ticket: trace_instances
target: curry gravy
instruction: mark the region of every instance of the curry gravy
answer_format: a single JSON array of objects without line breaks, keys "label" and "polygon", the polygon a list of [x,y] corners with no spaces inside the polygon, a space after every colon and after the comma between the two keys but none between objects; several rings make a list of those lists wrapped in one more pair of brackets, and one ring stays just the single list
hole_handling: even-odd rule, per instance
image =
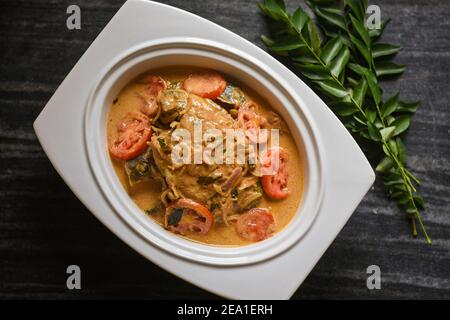
[{"label": "curry gravy", "polygon": [[[281,200],[271,200],[265,194],[258,206],[268,208],[272,212],[276,225],[276,232],[281,231],[291,220],[295,214],[302,200],[304,184],[304,158],[299,152],[293,138],[290,134],[280,130],[280,146],[288,151],[289,156],[287,164],[289,197]],[[133,186],[129,185],[124,166],[125,161],[118,160],[111,157],[114,169],[123,187],[138,207],[143,211],[152,208],[159,202],[161,191],[160,186],[154,181],[145,180]],[[139,111],[143,101],[136,94],[144,89],[145,85],[134,80],[123,88],[111,106],[108,118],[107,133],[108,137],[115,137],[116,133],[116,125],[129,111]],[[228,225],[216,223],[207,234],[193,234],[184,236],[191,240],[202,243],[221,246],[240,246],[254,243],[243,239],[235,231],[234,222]],[[188,75],[197,70],[192,68],[178,67],[155,70],[150,74],[158,75],[169,81],[179,81],[185,79]],[[267,117],[271,111],[270,105],[248,87],[236,83],[243,91],[248,99],[256,102],[259,106],[259,113]],[[164,219],[162,215],[151,216],[158,224],[163,225]]]}]

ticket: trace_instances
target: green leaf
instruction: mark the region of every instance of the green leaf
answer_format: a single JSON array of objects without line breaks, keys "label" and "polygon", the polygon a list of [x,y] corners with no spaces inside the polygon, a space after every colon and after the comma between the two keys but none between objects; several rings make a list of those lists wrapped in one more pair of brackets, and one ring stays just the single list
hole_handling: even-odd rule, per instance
[{"label": "green leaf", "polygon": [[374,101],[378,106],[381,100],[381,91],[378,85],[376,76],[370,70],[366,70],[365,69],[364,74],[368,82],[368,85],[372,94]]},{"label": "green leaf", "polygon": [[356,121],[364,126],[364,127],[367,126],[366,122],[365,122],[362,120],[357,116],[353,116],[353,117]]},{"label": "green leaf", "polygon": [[420,102],[414,102],[408,103],[401,101],[399,101],[396,111],[399,112],[404,112],[415,113]]},{"label": "green leaf", "polygon": [[402,49],[400,48],[402,47],[389,44],[381,43],[376,43],[375,45],[374,43],[372,50],[372,54],[373,58],[377,58],[392,55],[397,53]]},{"label": "green leaf", "polygon": [[394,166],[394,162],[389,156],[385,156],[379,163],[376,168],[375,170],[378,172],[385,172],[392,168]]},{"label": "green leaf", "polygon": [[383,183],[387,186],[399,185],[403,185],[404,184],[404,180],[401,178],[399,178],[395,180],[389,180]]},{"label": "green leaf", "polygon": [[368,128],[368,132],[371,139],[375,141],[379,141],[381,140],[381,136],[380,132],[376,126],[371,122],[368,121],[367,124]]},{"label": "green leaf", "polygon": [[311,47],[312,47],[314,52],[319,52],[320,47],[321,45],[321,41],[315,25],[313,21],[311,20],[310,20],[307,25],[308,32],[310,40]]},{"label": "green leaf", "polygon": [[397,145],[395,141],[391,139],[391,140],[388,141],[389,146],[392,153],[396,156],[398,155],[398,150]]},{"label": "green leaf", "polygon": [[398,105],[398,92],[397,94],[391,97],[385,102],[381,108],[381,112],[383,119],[393,113],[397,109]]},{"label": "green leaf", "polygon": [[411,197],[410,199],[409,195],[405,194],[403,196],[399,197],[399,199],[397,200],[399,204],[404,205],[406,205],[409,201],[410,203]]},{"label": "green leaf", "polygon": [[265,0],[264,4],[259,4],[260,9],[275,20],[286,19],[288,18],[287,14],[285,11],[285,7],[275,0]]},{"label": "green leaf", "polygon": [[329,23],[338,27],[345,31],[346,29],[345,21],[343,17],[335,13],[330,12],[317,7],[315,11],[317,15],[325,20]]},{"label": "green leaf", "polygon": [[353,71],[357,74],[361,76],[363,76],[365,75],[365,71],[368,70],[368,69],[360,65],[353,63],[349,63],[348,65],[349,69]]},{"label": "green leaf", "polygon": [[396,136],[402,133],[406,130],[407,130],[410,124],[410,116],[406,115],[404,115],[397,118],[396,119],[392,124],[393,127],[394,125],[396,129],[395,130],[393,136]]},{"label": "green leaf", "polygon": [[261,35],[261,39],[266,46],[269,47],[273,46],[275,43],[276,42],[272,39],[264,35]]},{"label": "green leaf", "polygon": [[390,193],[390,195],[389,195],[391,199],[394,199],[399,197],[403,195],[404,193],[401,191],[398,191]]},{"label": "green leaf", "polygon": [[310,19],[310,18],[300,6],[294,13],[292,17],[292,22],[294,26],[294,27],[298,33],[302,33],[301,32],[305,25]]},{"label": "green leaf", "polygon": [[362,8],[362,6],[361,1],[357,0],[345,0],[345,4],[349,6],[352,10],[355,15],[358,19],[359,21],[363,21],[365,17],[365,9]]},{"label": "green leaf", "polygon": [[391,127],[387,127],[380,130],[381,137],[383,141],[388,141],[393,135],[395,131],[396,127],[394,126],[389,126]]},{"label": "green leaf", "polygon": [[401,163],[406,164],[406,156],[407,156],[406,152],[406,148],[402,141],[398,136],[395,140],[396,140],[397,148],[398,152],[398,156]]},{"label": "green leaf", "polygon": [[321,91],[331,96],[333,96],[339,98],[343,98],[349,94],[349,93],[340,86],[338,85],[333,81],[327,80],[323,80],[325,81],[315,81],[316,84],[320,87]]},{"label": "green leaf", "polygon": [[322,11],[339,15],[341,15],[342,11],[340,5],[338,2],[339,1],[319,0],[307,1],[309,0],[305,1],[310,3],[309,4],[313,2],[315,3],[312,5],[312,8],[315,12],[318,8]]},{"label": "green leaf", "polygon": [[386,118],[385,116],[385,122],[388,124],[386,125],[391,125],[395,120],[396,119],[392,116],[387,116]]},{"label": "green leaf", "polygon": [[355,87],[358,85],[358,81],[352,77],[347,77],[347,80],[350,85],[350,86]]},{"label": "green leaf", "polygon": [[328,65],[334,58],[339,52],[343,45],[342,39],[339,36],[337,37],[329,40],[322,49],[321,58],[326,65]]},{"label": "green leaf", "polygon": [[423,197],[422,197],[418,195],[414,195],[413,198],[414,202],[420,209],[424,209],[425,205],[424,202]]},{"label": "green leaf", "polygon": [[386,75],[395,75],[403,73],[405,69],[405,65],[401,65],[391,62],[379,62],[375,64],[376,73],[378,77],[380,77]]},{"label": "green leaf", "polygon": [[363,57],[366,61],[369,67],[370,66],[372,65],[372,57],[370,52],[363,42],[351,34],[349,34],[351,42],[355,45],[358,50],[358,51]]},{"label": "green leaf", "polygon": [[346,117],[347,116],[353,115],[354,113],[358,112],[358,108],[352,103],[346,102],[339,102],[331,105],[334,112],[340,116]]},{"label": "green leaf", "polygon": [[296,56],[292,56],[291,59],[293,62],[297,62],[303,64],[313,64],[317,62],[315,58],[307,54],[303,54],[297,53],[300,55]]},{"label": "green leaf", "polygon": [[377,114],[375,110],[370,108],[367,108],[365,111],[366,118],[371,122],[373,123],[375,121]]},{"label": "green leaf", "polygon": [[367,81],[363,76],[353,90],[352,96],[353,98],[359,106],[361,106],[363,102],[367,91],[368,85]]},{"label": "green leaf", "polygon": [[370,50],[371,46],[371,41],[370,36],[366,27],[364,23],[358,20],[351,14],[349,15],[351,20],[351,21],[354,28],[357,32],[369,50]]},{"label": "green leaf", "polygon": [[288,37],[276,42],[271,46],[268,48],[271,50],[277,52],[289,51],[300,48],[304,46],[304,44],[302,44],[297,36],[290,36]]},{"label": "green leaf", "polygon": [[332,74],[337,77],[341,74],[344,69],[350,58],[350,52],[349,50],[345,45],[341,50],[337,56],[331,63],[329,67],[329,70],[330,68]]},{"label": "green leaf", "polygon": [[278,5],[283,11],[286,11],[286,6],[284,0],[275,0],[275,1]]},{"label": "green leaf", "polygon": [[303,65],[296,64],[300,69],[303,75],[308,78],[312,80],[321,80],[330,79],[329,71],[327,69],[320,65],[309,64]]}]

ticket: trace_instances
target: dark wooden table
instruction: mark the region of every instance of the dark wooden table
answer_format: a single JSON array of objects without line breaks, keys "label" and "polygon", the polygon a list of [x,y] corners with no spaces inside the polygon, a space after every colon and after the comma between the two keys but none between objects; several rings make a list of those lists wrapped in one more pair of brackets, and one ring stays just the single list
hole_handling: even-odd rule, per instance
[{"label": "dark wooden table", "polygon": [[[41,148],[32,129],[32,123],[65,76],[124,1],[76,0],[62,1],[52,0],[32,1],[2,0],[0,7],[0,220],[0,298],[216,298],[211,294],[201,290],[165,272],[130,249],[96,220],[71,192],[52,167]],[[378,0],[383,13],[393,18],[386,35],[387,41],[401,44],[404,48],[397,59],[409,67],[402,78],[388,82],[385,87],[388,94],[400,90],[405,99],[424,101],[413,120],[406,141],[409,151],[409,163],[423,183],[421,189],[428,204],[424,219],[433,240],[433,246],[426,245],[422,238],[411,239],[409,225],[395,204],[387,201],[380,183],[368,194],[346,226],[295,295],[294,299],[331,298],[347,299],[354,298],[450,298],[450,170],[449,166],[450,150],[450,75],[450,0]],[[172,0],[165,2],[207,18],[233,31],[259,46],[263,47],[258,35],[266,31],[266,25],[256,6],[256,1]],[[82,30],[69,31],[66,27],[66,8],[71,4],[78,4],[82,11]],[[82,290],[66,290],[66,266],[76,264],[82,268]],[[382,289],[370,291],[366,288],[366,268],[371,264],[379,265],[382,273]],[[297,5],[300,1],[290,1],[291,6]]]}]

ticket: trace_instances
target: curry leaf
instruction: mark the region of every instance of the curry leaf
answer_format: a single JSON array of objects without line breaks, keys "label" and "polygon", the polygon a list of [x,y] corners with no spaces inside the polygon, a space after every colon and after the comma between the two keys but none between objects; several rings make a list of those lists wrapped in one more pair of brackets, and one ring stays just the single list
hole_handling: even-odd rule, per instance
[{"label": "curry leaf", "polygon": [[391,127],[387,127],[380,130],[381,137],[383,141],[388,141],[393,135],[396,129],[396,127],[394,126],[389,126]]},{"label": "curry leaf", "polygon": [[353,63],[349,63],[348,65],[349,69],[361,76],[364,76],[366,71],[368,69],[360,65]]},{"label": "curry leaf", "polygon": [[276,20],[282,19],[286,19],[287,15],[283,6],[280,6],[279,2],[275,0],[265,0],[264,4],[259,4],[260,8],[268,15],[272,18]]},{"label": "curry leaf", "polygon": [[397,118],[396,119],[392,124],[392,126],[394,126],[396,128],[394,132],[394,136],[398,135],[402,133],[406,130],[407,130],[410,124],[410,116],[406,115],[404,115]]},{"label": "curry leaf", "polygon": [[334,112],[340,116],[344,116],[343,117],[352,115],[358,112],[358,108],[353,104],[348,102],[339,102],[337,103],[332,105],[332,108]]},{"label": "curry leaf", "polygon": [[400,48],[402,47],[389,44],[381,43],[377,43],[373,45],[372,54],[374,58],[377,58],[392,55],[397,53],[402,49]]},{"label": "curry leaf", "polygon": [[303,29],[305,25],[309,20],[310,19],[309,17],[300,6],[294,13],[292,19],[293,25],[297,32],[300,33]]},{"label": "curry leaf", "polygon": [[358,50],[358,51],[363,57],[369,66],[370,67],[372,63],[372,59],[371,54],[369,50],[364,44],[363,42],[351,34],[349,34],[351,42],[355,45]]},{"label": "curry leaf", "polygon": [[397,105],[397,107],[396,111],[399,112],[404,112],[415,113],[419,104],[419,102],[405,103],[407,102],[399,101]]},{"label": "curry leaf", "polygon": [[308,64],[304,65],[298,65],[302,72],[302,74],[312,80],[320,80],[329,79],[330,75],[327,69],[320,65]]},{"label": "curry leaf", "polygon": [[350,58],[350,52],[349,50],[345,45],[341,50],[337,56],[331,63],[329,67],[332,74],[337,77],[341,74],[344,69]]},{"label": "curry leaf", "polygon": [[269,47],[273,46],[275,43],[276,42],[272,39],[264,35],[261,35],[261,39],[266,46]]},{"label": "curry leaf", "polygon": [[357,0],[345,0],[345,4],[349,6],[352,10],[356,17],[361,21],[363,21],[365,17],[365,9],[363,9],[361,1]]},{"label": "curry leaf", "polygon": [[391,62],[378,62],[380,63],[376,63],[375,70],[376,68],[376,73],[378,77],[386,75],[395,75],[403,73],[405,69],[405,65],[401,65]]},{"label": "curry leaf", "polygon": [[364,24],[364,22],[362,22],[357,19],[351,14],[350,13],[350,18],[353,26],[363,41],[367,48],[371,48],[371,41],[370,36]]},{"label": "curry leaf", "polygon": [[352,94],[353,98],[356,102],[358,106],[361,106],[364,100],[368,86],[368,85],[367,81],[365,77],[362,77],[354,89]]},{"label": "curry leaf", "polygon": [[373,123],[375,122],[377,115],[377,114],[376,110],[369,108],[368,107],[365,111],[365,113],[367,120]]},{"label": "curry leaf", "polygon": [[330,39],[327,43],[322,49],[321,58],[324,62],[324,63],[328,65],[336,56],[339,52],[343,45],[342,39],[339,37],[335,37],[337,38]]},{"label": "curry leaf", "polygon": [[342,98],[348,95],[348,92],[345,90],[340,86],[333,81],[329,80],[325,80],[323,81],[315,81],[315,82],[320,88],[323,92],[331,96],[337,97],[338,98]]},{"label": "curry leaf", "polygon": [[388,116],[398,109],[398,93],[387,100],[383,105],[381,109],[381,111],[383,118]]},{"label": "curry leaf", "polygon": [[398,136],[395,140],[396,140],[397,147],[399,160],[404,164],[406,163],[406,148],[402,141]]},{"label": "curry leaf", "polygon": [[390,169],[394,166],[394,162],[389,156],[385,156],[379,163],[376,167],[375,171],[376,170],[378,172],[385,172]]},{"label": "curry leaf", "polygon": [[344,30],[346,29],[345,21],[341,15],[317,8],[315,11],[317,15],[325,20],[329,23],[338,27]]},{"label": "curry leaf", "polygon": [[321,44],[321,41],[316,27],[313,21],[310,20],[307,24],[308,34],[309,32],[309,37],[311,42],[311,46],[315,52],[318,52],[320,48]]},{"label": "curry leaf", "polygon": [[364,74],[368,83],[368,85],[372,94],[374,100],[377,105],[380,103],[381,99],[381,91],[379,86],[378,85],[376,76],[369,70],[365,70]]},{"label": "curry leaf", "polygon": [[368,132],[371,139],[375,141],[379,141],[381,140],[381,136],[380,132],[376,126],[371,122],[367,122]]},{"label": "curry leaf", "polygon": [[282,51],[288,51],[300,48],[304,45],[298,41],[298,37],[294,36],[290,36],[288,37],[283,39],[277,42],[270,46],[270,49],[277,52]]}]

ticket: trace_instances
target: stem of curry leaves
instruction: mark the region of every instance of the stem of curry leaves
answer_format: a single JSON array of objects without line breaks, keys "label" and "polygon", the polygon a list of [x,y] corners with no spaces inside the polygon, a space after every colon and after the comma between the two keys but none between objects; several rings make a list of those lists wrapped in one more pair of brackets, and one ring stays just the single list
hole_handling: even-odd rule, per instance
[{"label": "stem of curry leaves", "polygon": [[[330,68],[330,64],[323,60],[319,54],[322,49],[320,41],[314,33],[315,26],[309,16],[299,7],[291,17],[287,12],[283,0],[267,0],[259,4],[260,8],[268,17],[277,22],[285,23],[285,30],[280,30],[280,26],[277,27],[279,35],[295,36],[294,40],[287,38],[290,42],[283,44],[283,38],[281,44],[266,37],[261,37],[266,45],[273,50],[281,53],[284,49],[287,53],[298,48],[306,48],[315,61],[327,75],[327,81],[330,81],[346,94],[337,98],[336,93],[332,93],[321,86],[320,75],[306,75],[307,78],[315,78],[313,82],[321,92],[327,95],[333,102],[348,103],[354,106],[356,111],[362,118],[352,117],[368,130],[369,134],[365,134],[360,130],[360,136],[381,145],[388,159],[383,158],[377,167],[377,171],[385,174],[385,183],[392,198],[398,198],[399,203],[407,206],[406,211],[411,218],[413,236],[417,235],[415,219],[417,219],[425,236],[427,243],[431,243],[421,218],[417,203],[423,204],[423,199],[415,194],[416,190],[411,178],[419,184],[419,180],[410,172],[406,168],[401,160],[398,149],[401,142],[398,137],[394,141],[392,134],[397,128],[386,125],[385,118],[380,108],[381,96],[380,98],[381,89],[378,84],[378,77],[374,58],[372,41],[366,29],[364,21],[354,18],[362,15],[350,16],[352,25],[356,29],[366,46],[362,48],[361,41],[358,46],[353,46],[353,41],[359,41],[349,28],[348,15],[356,6],[361,5],[364,13],[367,5],[366,1],[350,0],[344,0],[339,3],[339,10],[343,22],[337,23],[333,21],[334,15],[330,19],[331,23],[339,25],[344,31],[350,40],[353,53],[358,48],[367,61],[367,68],[356,63],[357,69],[362,72],[360,81],[368,81],[369,90],[365,87],[361,103],[354,98],[352,89],[347,89],[344,83],[346,79],[340,80],[339,75],[342,70],[336,76]],[[364,105],[367,90],[371,91],[376,110],[376,119],[370,119],[364,109]],[[330,3],[325,1],[310,0],[308,2],[315,13],[320,5]],[[393,162],[391,167],[388,171],[382,164]],[[308,41],[303,34],[306,26],[310,40]],[[373,123],[378,119],[382,129],[377,128]],[[342,36],[340,30],[335,37],[331,37],[330,41]],[[350,68],[347,65],[338,66],[338,70]],[[395,46],[390,46],[391,51],[396,52]],[[358,61],[358,57],[352,56],[354,61]],[[383,136],[382,131],[387,134],[387,138]],[[346,11],[347,4],[351,9]],[[346,127],[352,126],[347,122]],[[329,11],[336,15],[336,11]],[[362,82],[363,87],[368,85]],[[305,71],[300,70],[305,76]]]}]

